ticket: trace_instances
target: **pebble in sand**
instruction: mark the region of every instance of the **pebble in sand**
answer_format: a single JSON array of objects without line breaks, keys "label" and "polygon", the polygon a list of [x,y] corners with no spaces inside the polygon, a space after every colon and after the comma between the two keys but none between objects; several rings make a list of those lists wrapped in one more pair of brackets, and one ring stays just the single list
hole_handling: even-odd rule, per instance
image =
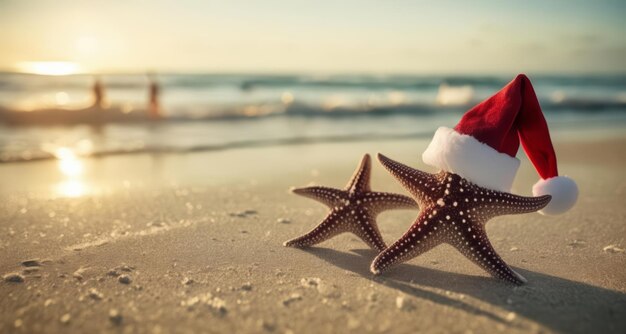
[{"label": "pebble in sand", "polygon": [[69,313],[65,313],[67,314],[62,315],[60,319],[60,322],[64,324],[68,324],[69,323],[71,319],[71,315]]},{"label": "pebble in sand", "polygon": [[3,279],[5,282],[18,283],[24,282],[24,276],[18,273],[8,273],[3,276]]},{"label": "pebble in sand", "polygon": [[626,251],[622,248],[619,248],[617,245],[613,244],[611,245],[609,245],[603,248],[603,251],[609,253],[623,253]]},{"label": "pebble in sand", "polygon": [[282,301],[282,303],[284,306],[288,306],[294,302],[302,300],[302,296],[300,294],[296,293],[292,293],[291,295]]},{"label": "pebble in sand", "polygon": [[103,294],[96,289],[95,288],[91,288],[88,292],[88,296],[92,299],[97,300],[102,300],[104,296]]},{"label": "pebble in sand", "polygon": [[21,262],[21,265],[27,267],[36,267],[41,266],[41,261],[38,259],[29,259],[31,260],[26,260]]},{"label": "pebble in sand", "polygon": [[397,309],[405,311],[409,311],[414,309],[414,305],[413,304],[407,297],[403,296],[398,296],[396,299],[396,305]]},{"label": "pebble in sand", "polygon": [[121,313],[118,310],[114,309],[110,309],[109,312],[109,321],[115,325],[121,325],[123,321],[123,317]]},{"label": "pebble in sand", "polygon": [[118,277],[118,281],[123,284],[130,284],[132,282],[132,278],[128,275],[124,274]]}]

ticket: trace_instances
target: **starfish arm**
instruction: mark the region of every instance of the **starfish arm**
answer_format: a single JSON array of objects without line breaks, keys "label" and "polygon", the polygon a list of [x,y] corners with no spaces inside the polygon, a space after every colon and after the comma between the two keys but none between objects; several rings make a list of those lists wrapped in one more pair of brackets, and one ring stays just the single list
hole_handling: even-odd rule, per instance
[{"label": "starfish arm", "polygon": [[359,167],[355,171],[348,184],[346,187],[346,190],[352,192],[366,192],[370,191],[371,162],[370,154],[365,154],[362,158]]},{"label": "starfish arm", "polygon": [[378,158],[381,164],[410,192],[421,206],[425,206],[437,200],[433,194],[442,192],[441,185],[436,176],[410,167],[395,161],[379,153]]},{"label": "starfish arm", "polygon": [[331,208],[339,207],[345,205],[345,201],[347,200],[347,195],[344,191],[337,189],[327,187],[319,186],[312,186],[314,187],[297,188],[293,189],[292,192],[299,195],[313,199],[322,203],[326,205]]},{"label": "starfish arm", "polygon": [[402,195],[393,193],[379,192],[370,192],[365,194],[363,201],[368,205],[368,209],[375,215],[387,210],[400,209],[419,209],[418,204],[411,198],[407,196]]},{"label": "starfish arm", "polygon": [[405,262],[429,250],[438,245],[442,242],[442,231],[440,223],[441,219],[441,214],[431,208],[428,208],[421,212],[416,221],[406,233],[398,240],[378,255],[373,261],[370,267],[371,272],[377,275],[384,271],[394,264]]},{"label": "starfish arm", "polygon": [[375,215],[364,209],[356,211],[353,215],[355,216],[354,222],[351,226],[350,232],[352,232],[359,237],[369,246],[379,252],[383,251],[387,247],[383,239],[375,219]]},{"label": "starfish arm", "polygon": [[284,246],[289,247],[303,248],[318,244],[331,238],[337,235],[348,231],[347,224],[345,224],[345,213],[341,212],[331,211],[331,213],[317,226],[309,232],[300,237],[292,239],[283,243]]},{"label": "starfish arm", "polygon": [[496,278],[502,279],[511,283],[518,285],[525,284],[527,280],[508,266],[500,257],[496,252],[487,237],[482,225],[474,223],[470,223],[459,226],[458,232],[451,233],[449,243],[459,250],[462,254]]},{"label": "starfish arm", "polygon": [[551,196],[547,195],[535,197],[528,197],[495,191],[492,192],[491,201],[486,203],[486,209],[491,212],[494,216],[512,214],[522,214],[535,212],[545,207],[551,201]]},{"label": "starfish arm", "polygon": [[485,223],[491,218],[502,215],[528,213],[538,211],[544,207],[549,203],[551,196],[547,195],[536,197],[526,197],[484,188],[470,182],[454,174],[449,174],[444,177],[446,181],[443,200],[445,204],[453,204],[454,207],[462,208],[466,210],[466,214],[476,222]]}]

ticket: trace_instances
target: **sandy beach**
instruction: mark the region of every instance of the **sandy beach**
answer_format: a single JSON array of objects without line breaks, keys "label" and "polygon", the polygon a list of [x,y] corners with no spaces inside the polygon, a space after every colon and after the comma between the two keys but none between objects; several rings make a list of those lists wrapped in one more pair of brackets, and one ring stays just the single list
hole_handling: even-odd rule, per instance
[{"label": "sandy beach", "polygon": [[[327,212],[321,204],[289,193],[290,187],[317,184],[343,188],[363,153],[382,153],[417,168],[432,171],[419,158],[428,141],[415,139],[297,145],[186,154],[119,156],[81,160],[86,173],[68,188],[55,160],[0,165],[0,272],[4,278],[0,286],[0,333],[128,332],[137,333],[344,333],[348,332],[427,333],[623,333],[626,329],[626,222],[625,136],[616,135],[590,139],[583,136],[555,135],[560,171],[576,179],[581,190],[578,205],[565,215],[550,217],[533,214],[495,218],[487,224],[487,232],[496,250],[513,267],[528,279],[527,285],[515,287],[492,278],[446,244],[376,277],[369,272],[369,265],[376,254],[353,235],[344,234],[307,250],[282,247],[282,243],[313,228]],[[385,242],[392,243],[411,225],[418,212],[408,210],[383,213],[378,220]],[[374,190],[406,193],[375,160],[372,182]],[[524,157],[513,192],[528,196],[537,175]]]}]

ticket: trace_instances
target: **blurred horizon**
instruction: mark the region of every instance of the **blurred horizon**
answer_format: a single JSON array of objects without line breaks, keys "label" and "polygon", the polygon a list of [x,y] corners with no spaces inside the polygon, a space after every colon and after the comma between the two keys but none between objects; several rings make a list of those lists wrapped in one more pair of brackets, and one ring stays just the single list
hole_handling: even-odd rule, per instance
[{"label": "blurred horizon", "polygon": [[615,71],[610,73],[594,72],[553,72],[531,71],[517,71],[486,73],[458,72],[390,72],[346,71],[297,71],[293,70],[277,71],[239,71],[233,70],[229,71],[205,70],[157,70],[148,68],[144,70],[122,70],[90,71],[80,71],[59,74],[39,73],[15,69],[0,69],[0,75],[14,75],[46,78],[65,77],[93,77],[145,76],[149,73],[159,76],[181,75],[186,76],[229,76],[272,77],[314,77],[319,78],[346,77],[379,78],[444,78],[452,79],[457,78],[512,79],[519,74],[524,74],[530,77],[553,78],[614,78],[618,79],[626,78],[626,69],[622,72]]},{"label": "blurred horizon", "polygon": [[626,75],[626,43],[624,39],[626,3],[622,1],[531,1],[506,3],[506,8],[500,1],[453,2],[447,1],[391,2],[369,1],[289,1],[250,2],[238,0],[226,2],[177,1],[27,1],[0,1],[0,43],[11,46],[0,53],[0,71],[59,75],[79,73],[123,74],[147,72],[194,74],[299,74],[430,75],[453,74],[470,75],[557,74]]}]

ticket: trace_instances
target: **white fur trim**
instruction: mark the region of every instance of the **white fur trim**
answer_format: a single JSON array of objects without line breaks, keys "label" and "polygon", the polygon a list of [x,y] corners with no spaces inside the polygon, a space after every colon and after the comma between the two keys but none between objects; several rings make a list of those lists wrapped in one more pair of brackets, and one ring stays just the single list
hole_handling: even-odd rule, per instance
[{"label": "white fur trim", "polygon": [[452,129],[445,127],[440,127],[435,133],[434,137],[422,156],[423,161],[427,164],[459,175],[480,186],[496,190],[509,192],[520,164],[520,160],[500,152],[468,135],[461,134]]},{"label": "white fur trim", "polygon": [[565,212],[572,208],[576,202],[578,197],[578,187],[574,180],[565,176],[557,176],[547,179],[541,179],[533,186],[532,191],[534,196],[551,195],[552,199],[546,207],[538,212],[545,215],[557,215]]}]

